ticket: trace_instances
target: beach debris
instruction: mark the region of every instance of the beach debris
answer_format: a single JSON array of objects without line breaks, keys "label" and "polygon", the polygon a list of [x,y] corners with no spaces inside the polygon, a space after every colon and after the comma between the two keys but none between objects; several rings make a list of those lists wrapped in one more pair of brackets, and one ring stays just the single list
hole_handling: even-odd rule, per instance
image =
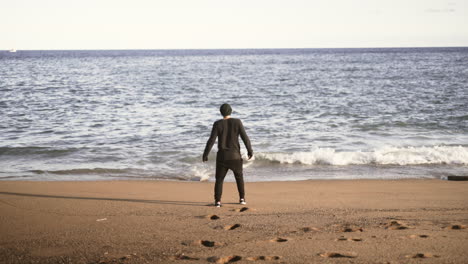
[{"label": "beach debris", "polygon": [[235,255],[233,256],[219,257],[213,256],[206,259],[208,260],[206,261],[215,263],[220,264],[230,263],[239,261],[243,258],[240,256]]},{"label": "beach debris", "polygon": [[235,224],[233,225],[228,225],[223,228],[226,230],[233,230],[238,228],[242,226],[239,224]]},{"label": "beach debris", "polygon": [[405,225],[405,224],[401,222],[396,220],[392,220],[385,225],[385,229],[398,230],[408,229],[409,227]]},{"label": "beach debris", "polygon": [[281,256],[257,256],[255,257],[250,257],[246,258],[246,260],[251,261],[257,261],[262,260],[267,261],[278,260],[282,258]]},{"label": "beach debris", "polygon": [[411,255],[407,255],[406,258],[436,258],[440,257],[440,256],[432,254],[433,253],[418,253]]},{"label": "beach debris", "polygon": [[342,253],[334,252],[327,252],[319,254],[319,256],[327,258],[353,258],[357,257],[357,253],[353,252]]},{"label": "beach debris", "polygon": [[98,222],[105,221],[108,219],[106,218],[101,218],[103,219],[99,219],[95,220]]}]

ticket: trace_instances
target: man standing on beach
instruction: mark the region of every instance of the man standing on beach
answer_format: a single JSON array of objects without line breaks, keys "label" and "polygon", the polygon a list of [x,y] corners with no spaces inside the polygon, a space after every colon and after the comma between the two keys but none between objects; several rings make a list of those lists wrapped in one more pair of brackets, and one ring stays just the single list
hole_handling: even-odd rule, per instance
[{"label": "man standing on beach", "polygon": [[233,171],[236,181],[240,199],[240,204],[246,204],[243,177],[243,161],[240,152],[240,147],[238,137],[240,135],[248,152],[248,157],[249,161],[253,157],[253,152],[250,141],[247,135],[240,119],[231,118],[232,109],[229,104],[222,104],[220,109],[223,119],[214,122],[211,134],[204,151],[203,156],[203,162],[208,161],[208,156],[218,136],[218,149],[216,161],[216,179],[214,192],[215,204],[216,207],[221,207],[221,199],[224,179],[229,169]]}]

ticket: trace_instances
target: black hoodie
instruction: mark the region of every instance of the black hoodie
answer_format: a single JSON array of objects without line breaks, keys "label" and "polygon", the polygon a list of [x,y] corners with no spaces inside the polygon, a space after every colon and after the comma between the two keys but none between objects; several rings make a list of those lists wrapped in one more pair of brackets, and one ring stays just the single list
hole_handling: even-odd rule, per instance
[{"label": "black hoodie", "polygon": [[211,150],[218,136],[218,146],[217,161],[235,160],[239,160],[243,158],[241,158],[239,141],[238,139],[240,135],[247,149],[249,157],[253,155],[253,152],[249,138],[246,133],[242,123],[240,119],[233,118],[223,119],[214,122],[211,134],[209,139],[206,145],[203,155],[203,160],[206,161]]}]

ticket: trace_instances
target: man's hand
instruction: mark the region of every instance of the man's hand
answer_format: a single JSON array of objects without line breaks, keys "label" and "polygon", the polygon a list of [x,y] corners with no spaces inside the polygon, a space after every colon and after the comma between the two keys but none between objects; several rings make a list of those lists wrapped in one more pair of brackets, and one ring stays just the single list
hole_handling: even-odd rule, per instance
[{"label": "man's hand", "polygon": [[208,157],[205,157],[205,155],[202,159],[203,162],[207,162],[208,161]]},{"label": "man's hand", "polygon": [[253,157],[253,153],[248,153],[248,160],[249,160]]}]

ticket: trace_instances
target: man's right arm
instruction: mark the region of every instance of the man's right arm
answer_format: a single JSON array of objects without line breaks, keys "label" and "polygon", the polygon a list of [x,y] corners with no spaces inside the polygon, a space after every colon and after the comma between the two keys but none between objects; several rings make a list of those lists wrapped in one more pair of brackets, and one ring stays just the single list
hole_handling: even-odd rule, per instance
[{"label": "man's right arm", "polygon": [[217,135],[216,126],[216,121],[213,125],[210,137],[207,142],[206,145],[203,155],[203,162],[207,161],[208,159],[208,155],[212,148],[216,140]]}]

